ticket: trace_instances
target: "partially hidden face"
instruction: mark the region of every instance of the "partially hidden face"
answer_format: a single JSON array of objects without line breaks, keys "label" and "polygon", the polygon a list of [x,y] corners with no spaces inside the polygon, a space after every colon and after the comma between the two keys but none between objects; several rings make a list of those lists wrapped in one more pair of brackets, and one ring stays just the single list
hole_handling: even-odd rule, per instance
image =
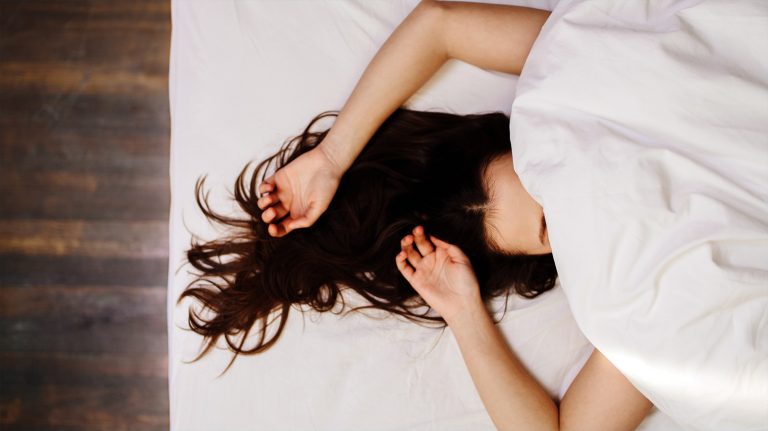
[{"label": "partially hidden face", "polygon": [[488,166],[485,173],[485,180],[489,198],[489,204],[486,210],[486,229],[491,241],[501,251],[512,254],[547,254],[551,251],[544,218],[543,209],[526,191],[513,168],[511,151],[493,160]]}]

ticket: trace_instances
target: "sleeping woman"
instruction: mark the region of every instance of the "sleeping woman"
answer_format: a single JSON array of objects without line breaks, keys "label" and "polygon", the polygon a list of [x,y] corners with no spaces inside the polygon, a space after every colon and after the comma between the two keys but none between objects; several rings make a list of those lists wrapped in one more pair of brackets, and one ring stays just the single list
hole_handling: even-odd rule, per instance
[{"label": "sleeping woman", "polygon": [[[286,142],[279,152],[258,164],[250,177],[247,164],[235,182],[234,197],[245,214],[242,218],[224,216],[210,209],[202,193],[204,178],[196,186],[197,201],[206,216],[234,229],[229,237],[192,245],[186,257],[201,274],[181,295],[198,299],[212,314],[206,318],[190,310],[189,326],[209,342],[198,358],[206,354],[222,335],[236,355],[264,352],[277,341],[293,304],[308,305],[319,311],[332,311],[343,289],[351,289],[371,303],[363,308],[380,308],[418,322],[436,322],[451,328],[482,401],[497,429],[541,430],[546,429],[635,430],[653,406],[598,350],[594,351],[559,403],[552,399],[509,349],[488,310],[488,300],[509,292],[531,298],[553,288],[557,275],[551,252],[543,209],[525,190],[513,169],[508,117],[500,112],[466,115],[408,110],[400,106],[449,59],[457,59],[485,69],[520,75],[529,52],[550,12],[516,6],[423,0],[394,31],[369,64],[342,110],[322,113],[313,119],[301,134]],[[255,347],[244,349],[246,335],[257,322],[261,334]],[[317,130],[316,123],[326,117],[336,117],[330,130]],[[277,331],[267,337],[267,327],[274,312],[279,318]],[[274,162],[276,170],[268,178],[265,171]],[[425,306],[439,315],[419,312]]]}]

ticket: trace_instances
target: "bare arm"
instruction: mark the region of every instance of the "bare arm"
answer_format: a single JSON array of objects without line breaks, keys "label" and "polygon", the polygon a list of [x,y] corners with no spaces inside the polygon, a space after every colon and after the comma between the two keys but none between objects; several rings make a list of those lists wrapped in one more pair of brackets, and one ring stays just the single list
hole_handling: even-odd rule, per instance
[{"label": "bare arm", "polygon": [[528,372],[508,347],[500,332],[483,306],[467,307],[467,312],[448,322],[456,339],[469,372],[486,409],[498,430],[557,430],[559,417],[558,407],[546,392]]},{"label": "bare arm", "polygon": [[634,430],[647,415],[652,405],[598,350],[594,351],[572,384],[558,407],[555,403],[512,353],[499,331],[484,308],[476,307],[474,313],[467,313],[464,318],[449,322],[479,394],[498,430],[603,430],[607,431]]},{"label": "bare arm", "polygon": [[515,6],[464,2],[423,0],[388,38],[368,65],[320,148],[343,172],[349,167],[384,120],[421,87],[448,59],[457,59],[482,68],[519,75],[532,45],[549,15],[549,11]]},{"label": "bare arm", "polygon": [[457,59],[483,68],[519,74],[532,45],[549,15],[548,11],[514,6],[461,2],[441,2],[434,0],[423,0],[395,30],[370,62],[327,135],[316,149],[303,154],[260,183],[258,205],[262,212],[261,219],[268,224],[269,235],[281,237],[294,230],[311,226],[328,207],[344,173],[348,169],[381,124],[414,93],[449,59]]},{"label": "bare arm", "polygon": [[479,293],[479,285],[468,259],[459,248],[431,236],[427,238],[422,227],[418,227],[401,242],[403,251],[396,257],[396,264],[403,275],[420,295],[444,318],[453,332],[476,388],[494,424],[501,430],[603,430],[614,431],[635,429],[646,416],[652,405],[598,350],[594,351],[565,395],[559,408],[513,353],[487,311]]},{"label": "bare arm", "polygon": [[610,431],[615,430],[634,430],[648,414],[653,404],[632,385],[630,381],[601,353],[596,348],[567,391],[560,405],[560,423],[561,429],[593,430],[597,429]]}]

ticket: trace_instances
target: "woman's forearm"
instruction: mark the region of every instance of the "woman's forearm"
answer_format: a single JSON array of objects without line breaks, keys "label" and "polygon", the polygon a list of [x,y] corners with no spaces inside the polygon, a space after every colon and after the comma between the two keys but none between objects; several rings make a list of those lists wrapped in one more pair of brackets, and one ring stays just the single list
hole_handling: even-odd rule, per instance
[{"label": "woman's forearm", "polygon": [[341,111],[329,133],[320,146],[334,163],[344,171],[350,166],[382,123],[429,79],[449,59],[444,46],[439,40],[439,19],[440,9],[429,2],[421,2],[394,31],[378,51],[367,67]]},{"label": "woman's forearm", "polygon": [[557,430],[559,426],[559,416],[558,407],[545,391],[527,371],[510,349],[481,302],[467,309],[465,313],[448,323],[457,341],[466,365],[482,400],[497,429],[502,430]]},{"label": "woman's forearm", "polygon": [[341,111],[329,133],[320,145],[326,155],[343,172],[350,166],[382,123],[432,77],[448,59],[457,59],[481,68],[519,75],[531,49],[542,27],[550,15],[550,11],[524,7],[474,2],[422,0],[382,45],[365,70]]}]

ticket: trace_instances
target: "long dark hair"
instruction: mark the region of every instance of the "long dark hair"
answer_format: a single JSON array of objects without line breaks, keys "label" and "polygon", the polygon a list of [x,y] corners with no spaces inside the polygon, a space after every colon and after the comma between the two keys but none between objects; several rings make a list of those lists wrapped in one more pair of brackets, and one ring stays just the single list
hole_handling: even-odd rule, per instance
[{"label": "long dark hair", "polygon": [[[325,117],[338,115],[338,111],[327,111],[313,118],[302,133],[286,141],[276,154],[260,162],[248,177],[249,162],[236,179],[233,197],[244,213],[241,218],[221,215],[210,208],[202,191],[206,176],[199,177],[195,190],[197,203],[207,218],[234,229],[229,237],[199,243],[193,238],[186,257],[199,274],[179,297],[177,304],[185,297],[195,297],[213,314],[207,319],[190,307],[188,320],[190,329],[204,337],[206,346],[193,362],[205,355],[223,334],[233,356],[224,373],[239,354],[254,354],[266,351],[279,339],[292,305],[308,305],[319,311],[332,311],[344,288],[351,288],[370,303],[348,311],[370,308],[386,310],[417,322],[440,322],[442,329],[447,325],[440,316],[428,316],[428,305],[400,274],[393,259],[400,249],[400,240],[420,223],[426,232],[460,247],[472,262],[485,300],[510,292],[531,298],[552,288],[557,275],[552,255],[511,255],[500,252],[489,241],[484,221],[488,196],[483,178],[490,161],[510,151],[509,118],[502,112],[466,115],[408,110],[400,108],[384,122],[343,177],[327,211],[309,228],[298,229],[279,239],[269,235],[257,204],[259,183],[265,179],[270,164],[280,168],[321,143],[329,130],[312,131],[314,124]],[[245,339],[258,320],[259,340],[254,347],[244,348]],[[269,318],[279,319],[277,330],[267,337]],[[426,306],[427,313],[416,313],[414,309]]]}]

